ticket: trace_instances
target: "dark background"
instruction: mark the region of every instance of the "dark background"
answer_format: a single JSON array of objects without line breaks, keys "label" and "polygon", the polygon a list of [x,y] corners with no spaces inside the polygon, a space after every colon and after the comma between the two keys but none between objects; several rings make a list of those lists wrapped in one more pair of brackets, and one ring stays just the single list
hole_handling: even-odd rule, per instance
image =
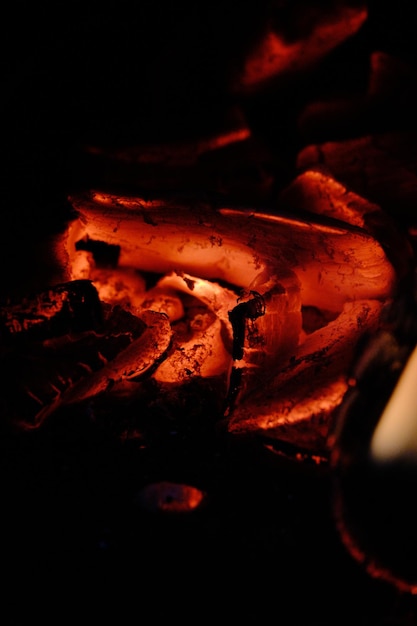
[{"label": "dark background", "polygon": [[[343,549],[332,519],[332,480],[327,471],[309,464],[300,466],[268,452],[262,443],[238,443],[217,438],[214,431],[162,438],[152,448],[140,449],[113,440],[109,433],[88,423],[82,416],[63,416],[62,421],[41,433],[2,439],[4,528],[2,535],[4,605],[12,608],[4,623],[18,623],[23,609],[45,618],[58,615],[55,624],[71,608],[81,612],[84,601],[96,617],[111,603],[116,605],[120,624],[127,610],[135,621],[150,622],[153,618],[201,621],[227,619],[311,626],[341,624],[400,626],[417,623],[413,598],[400,594],[383,582],[371,580]],[[362,82],[361,68],[372,49],[385,49],[416,63],[414,36],[416,21],[414,5],[400,2],[385,9],[377,2],[370,3],[368,22],[360,32],[327,61],[326,72],[302,77],[284,93],[271,89],[247,96],[230,95],[229,84],[265,21],[270,5],[267,1],[238,4],[216,1],[208,3],[104,3],[98,8],[88,3],[56,3],[55,7],[23,2],[11,5],[2,20],[2,95],[1,100],[2,156],[2,297],[22,275],[16,264],[28,262],[32,237],[40,238],[45,229],[56,229],[68,215],[67,193],[88,186],[90,173],[81,156],[83,144],[124,145],[191,139],[215,128],[226,106],[235,100],[245,111],[253,127],[292,158],[299,146],[294,124],[298,106],[335,75],[338,62],[346,70],[355,67]],[[176,480],[199,485],[210,493],[209,503],[203,511],[184,519],[159,518],[137,511],[133,496],[145,481]],[[277,3],[281,18],[290,22],[303,3]],[[33,271],[29,262],[23,273]]]},{"label": "dark background", "polygon": [[339,3],[329,0],[318,3],[250,1],[237,8],[233,3],[216,0],[210,3],[126,2],[94,6],[90,3],[69,3],[59,7],[19,3],[10,6],[2,24],[2,87],[1,110],[4,165],[2,187],[7,201],[27,206],[27,219],[39,214],[33,203],[46,206],[52,193],[75,185],[84,174],[77,163],[78,150],[87,143],[124,145],[191,138],[213,128],[227,105],[236,102],[261,130],[279,134],[281,141],[296,143],[294,108],[302,105],[320,88],[330,93],[329,87],[339,88],[344,78],[335,74],[338,63],[348,81],[356,71],[360,82],[370,50],[383,50],[415,62],[415,39],[416,9],[413,2],[399,2],[395,11],[369,1],[368,20],[359,33],[328,55],[322,70],[299,78],[286,95],[272,91],[249,96],[231,94],[230,85],[272,13],[279,28],[295,39],[305,36],[314,25],[301,19],[305,7],[319,6],[318,15]]}]

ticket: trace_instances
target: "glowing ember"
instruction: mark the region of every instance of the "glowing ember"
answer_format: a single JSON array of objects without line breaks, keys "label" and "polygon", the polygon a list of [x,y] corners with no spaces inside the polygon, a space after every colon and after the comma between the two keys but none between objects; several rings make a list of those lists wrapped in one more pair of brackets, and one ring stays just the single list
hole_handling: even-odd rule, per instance
[{"label": "glowing ember", "polygon": [[309,7],[306,5],[304,18],[307,25],[308,15],[311,19],[311,27],[306,34],[301,32],[295,39],[289,39],[285,33],[270,27],[264,34],[257,47],[248,58],[238,82],[238,88],[245,89],[256,86],[278,75],[304,70],[315,63],[330,51],[358,30],[367,18],[367,10],[365,6],[353,7],[333,7],[331,11],[326,10],[321,14],[316,7],[310,7],[311,13],[309,15]]},{"label": "glowing ember", "polygon": [[[324,449],[329,418],[342,399],[347,387],[346,364],[352,357],[354,347],[363,333],[377,328],[383,305],[390,299],[395,283],[395,273],[378,241],[365,231],[360,200],[355,204],[335,180],[326,178],[327,195],[338,219],[301,219],[283,212],[275,215],[251,211],[188,204],[180,201],[115,196],[98,192],[71,198],[79,217],[68,227],[63,268],[71,280],[79,276],[80,258],[84,277],[87,271],[102,300],[113,304],[121,302],[137,316],[145,306],[166,314],[173,337],[165,356],[150,374],[153,395],[159,387],[166,401],[177,396],[182,385],[193,380],[212,381],[231,433],[255,434],[293,443],[311,451]],[[107,246],[114,266],[101,268],[97,251]],[[314,181],[321,177],[311,172],[312,187],[305,187],[314,208]],[[133,395],[146,402],[146,392],[131,388]],[[129,393],[124,383],[115,387],[112,393]],[[87,382],[88,394],[103,388]],[[151,285],[145,285],[148,275],[156,277]],[[104,381],[108,379],[106,370],[97,376]]]},{"label": "glowing ember", "polygon": [[147,511],[154,513],[160,513],[174,515],[189,513],[201,507],[205,499],[205,494],[199,489],[193,486],[164,481],[163,482],[146,485],[140,492],[136,498],[138,505]]},{"label": "glowing ember", "polygon": [[230,131],[216,134],[203,138],[198,141],[168,144],[162,144],[145,146],[141,146],[133,148],[115,149],[110,150],[92,146],[88,148],[88,152],[95,155],[106,156],[119,162],[139,164],[143,163],[148,164],[161,164],[173,166],[181,166],[195,164],[200,156],[209,152],[217,150],[233,144],[248,140],[251,136],[251,131],[247,126],[242,123],[237,127]]},{"label": "glowing ember", "polygon": [[[281,615],[291,614],[295,623],[329,623],[347,607],[357,585],[374,604],[375,619],[401,621],[397,591],[417,593],[417,535],[413,496],[417,474],[417,347],[417,306],[404,318],[398,299],[415,300],[416,286],[406,280],[415,270],[417,185],[415,115],[417,96],[411,11],[354,0],[315,2],[280,0],[247,7],[204,6],[190,12],[190,21],[171,20],[179,12],[155,9],[145,40],[123,11],[123,34],[111,17],[95,21],[74,18],[58,48],[65,53],[63,73],[43,72],[52,45],[43,46],[41,70],[16,81],[12,71],[6,111],[16,110],[8,143],[3,258],[3,301],[0,310],[1,409],[6,486],[5,529],[12,563],[56,553],[55,562],[67,570],[65,557],[107,562],[116,554],[150,576],[158,563],[159,596],[183,597],[192,586],[205,605],[205,573],[229,557],[222,589],[236,611],[228,580],[248,589],[255,615],[274,596]],[[390,613],[379,583],[358,577],[357,564],[367,573],[393,585]],[[298,615],[300,571],[314,593]],[[178,562],[196,585],[178,577],[180,594],[171,593]],[[395,24],[410,22],[405,42],[395,31]],[[278,562],[281,576],[270,578],[271,561]],[[319,602],[323,588],[334,602]],[[337,568],[348,584],[338,585]],[[38,29],[24,29],[41,41]],[[336,546],[340,537],[349,554]],[[249,604],[238,602],[243,616]],[[357,562],[345,568],[351,554]]]},{"label": "glowing ember", "polygon": [[230,431],[239,434],[247,432],[260,433],[283,441],[294,442],[294,431],[296,431],[299,445],[310,450],[326,450],[329,420],[342,399],[348,387],[346,376],[346,364],[352,360],[355,347],[365,330],[372,331],[378,327],[383,304],[377,301],[348,302],[341,313],[332,321],[308,335],[300,344],[289,361],[268,380],[267,389],[260,382],[252,388],[251,393],[232,416],[229,427]]},{"label": "glowing ember", "polygon": [[[28,427],[39,426],[44,419],[60,408],[93,400],[99,413],[118,402],[125,403],[125,419],[133,418],[136,433],[152,415],[167,413],[179,420],[186,395],[192,396],[196,418],[199,410],[212,412],[212,419],[223,419],[229,433],[259,436],[292,444],[312,453],[326,454],[328,422],[347,391],[347,368],[361,335],[376,330],[385,304],[392,298],[397,276],[382,247],[367,227],[367,215],[378,211],[329,176],[316,172],[305,172],[281,194],[280,203],[287,206],[309,204],[311,211],[298,217],[282,210],[276,214],[190,203],[179,198],[162,199],[115,195],[94,191],[70,199],[78,215],[55,246],[65,284],[87,284],[96,290],[96,300],[104,316],[104,326],[90,326],[84,341],[90,341],[93,358],[87,357],[77,374],[58,364],[59,385],[53,372],[48,370],[44,383],[32,381],[28,370],[22,397],[31,398],[36,408],[28,420]],[[53,348],[54,362],[64,359],[68,344],[82,346],[70,327],[68,337],[48,343],[44,340],[45,359]],[[126,334],[123,320],[116,311],[125,311],[130,323],[140,324],[140,332]],[[109,355],[103,356],[103,343],[120,342],[119,336],[127,338]],[[201,400],[208,392],[213,402],[210,409],[204,408]],[[25,357],[32,360],[33,345]]]}]

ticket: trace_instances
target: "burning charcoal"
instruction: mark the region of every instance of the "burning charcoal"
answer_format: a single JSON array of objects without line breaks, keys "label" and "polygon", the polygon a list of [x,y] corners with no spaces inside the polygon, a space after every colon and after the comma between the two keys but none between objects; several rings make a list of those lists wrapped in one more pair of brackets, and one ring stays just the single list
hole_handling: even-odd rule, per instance
[{"label": "burning charcoal", "polygon": [[[284,282],[284,275],[277,282],[274,288],[267,292],[265,296],[261,296],[258,292],[251,290],[247,299],[240,298],[233,310],[228,313],[233,329],[233,354],[234,362],[231,374],[228,414],[233,411],[233,407],[239,397],[244,398],[253,388],[259,384],[259,372],[276,371],[291,351],[298,340],[301,329],[298,324],[299,304],[298,292],[299,286],[296,277],[289,273]],[[291,324],[292,315],[295,323]]]},{"label": "burning charcoal", "polygon": [[265,314],[265,304],[261,295],[256,292],[252,291],[250,299],[246,301],[242,302],[238,298],[238,304],[229,313],[229,317],[233,330],[233,359],[240,360],[243,358],[247,332],[248,321],[253,321]]},{"label": "burning charcoal", "polygon": [[272,374],[264,373],[267,379],[253,386],[243,402],[239,403],[233,411],[228,424],[228,431],[239,436],[243,433],[251,433],[256,436],[264,435],[293,445],[297,442],[297,450],[302,449],[311,453],[320,453],[323,457],[328,455],[327,445],[328,427],[333,413],[341,402],[348,387],[346,376],[346,365],[353,359],[355,346],[365,334],[374,332],[379,326],[384,304],[377,301],[358,301],[347,303],[342,312],[333,320],[308,335],[300,344],[290,359]]},{"label": "burning charcoal", "polygon": [[[120,247],[120,265],[163,277],[162,284],[178,291],[187,312],[187,298],[193,297],[209,308],[201,316],[188,318],[194,334],[181,345],[177,331],[171,350],[143,386],[133,391],[134,405],[140,399],[146,414],[180,413],[191,380],[201,384],[201,391],[220,374],[224,381],[220,400],[229,386],[229,400],[233,395],[233,408],[229,401],[225,417],[232,432],[249,434],[306,445],[302,423],[311,436],[310,450],[323,443],[332,410],[339,404],[346,389],[346,370],[353,347],[364,333],[377,326],[382,307],[392,296],[396,283],[396,273],[379,242],[365,229],[340,220],[305,213],[291,216],[284,211],[275,215],[232,208],[219,208],[174,197],[163,199],[146,199],[95,192],[70,198],[80,219],[72,224],[72,238],[67,238],[67,253],[70,263],[76,253],[70,246],[79,239],[89,238]],[[322,311],[327,324],[307,335],[303,329],[303,311],[307,306]],[[338,201],[345,215],[349,216],[349,197]],[[120,393],[128,393],[125,382]],[[330,183],[328,193],[332,198],[333,188]]]},{"label": "burning charcoal", "polygon": [[141,275],[133,270],[120,268],[105,269],[97,267],[90,272],[90,278],[97,290],[101,301],[114,305],[119,305],[129,309],[138,308],[142,303],[146,287],[145,281]]},{"label": "burning charcoal", "polygon": [[392,217],[378,205],[371,202],[341,182],[329,173],[321,169],[310,169],[296,177],[281,193],[279,202],[280,206],[291,206],[295,209],[328,216],[360,227],[366,230],[381,243],[400,277],[408,274],[413,256],[413,251],[409,240],[405,232]]},{"label": "burning charcoal", "polygon": [[233,198],[237,202],[260,202],[270,197],[274,181],[274,169],[273,156],[270,150],[260,137],[254,136],[241,110],[233,109],[227,119],[219,127],[205,133],[201,130],[197,139],[146,145],[110,147],[91,146],[87,149],[89,158],[94,161],[95,169],[103,172],[103,183],[121,186],[134,186],[152,191],[156,188],[170,192],[186,189],[190,192],[204,189],[209,192]]},{"label": "burning charcoal", "polygon": [[300,170],[324,169],[331,175],[356,194],[381,207],[388,217],[403,220],[405,224],[415,226],[415,207],[417,195],[417,183],[416,168],[417,160],[415,131],[410,129],[406,131],[389,132],[336,142],[329,142],[305,147],[298,155],[297,164]]},{"label": "burning charcoal", "polygon": [[340,2],[336,1],[319,4],[301,2],[272,4],[269,15],[258,43],[247,57],[240,74],[236,79],[234,89],[239,92],[256,89],[272,79],[303,71],[317,63],[331,51],[358,31],[368,17],[366,5],[361,3]]},{"label": "burning charcoal", "polygon": [[[108,149],[108,147],[89,147],[89,152],[103,158],[108,158],[113,165],[121,164],[128,165],[163,165],[171,168],[178,173],[178,168],[195,166],[200,156],[214,150],[248,139],[252,134],[245,121],[243,113],[240,109],[235,108],[227,111],[229,119],[225,119],[218,126],[199,138],[175,143],[141,145]],[[140,168],[137,173],[140,175]]]},{"label": "burning charcoal", "polygon": [[151,371],[158,365],[159,361],[165,357],[171,341],[172,333],[168,318],[165,314],[149,311],[143,311],[140,318],[145,327],[142,333],[116,354],[114,358],[108,361],[104,360],[102,367],[79,379],[76,383],[69,386],[65,394],[59,395],[54,403],[47,406],[37,415],[37,420],[44,420],[61,405],[79,403],[103,393],[119,382],[140,379]]},{"label": "burning charcoal", "polygon": [[159,366],[154,375],[156,380],[167,382],[177,382],[195,376],[211,376],[224,375],[228,372],[231,356],[224,346],[221,334],[222,327],[219,319],[200,307],[200,311],[185,324],[178,324],[173,327],[174,333],[173,348],[167,359]]},{"label": "burning charcoal", "polygon": [[231,348],[232,337],[226,324],[227,310],[235,304],[236,294],[214,282],[208,281],[188,275],[170,274],[159,280],[156,287],[151,289],[143,304],[148,305],[153,302],[153,296],[158,295],[157,304],[166,303],[168,294],[169,310],[174,298],[181,303],[182,315],[178,318],[179,308],[175,307],[175,315],[170,317],[172,332],[172,341],[165,359],[158,364],[148,381],[138,389],[120,389],[122,397],[126,392],[130,397],[131,419],[125,430],[125,438],[130,438],[137,429],[148,437],[155,431],[155,425],[159,424],[161,432],[191,428],[195,431],[220,418],[227,394],[229,375],[232,361]]},{"label": "burning charcoal", "polygon": [[7,343],[23,333],[25,341],[55,337],[71,332],[79,332],[97,328],[102,322],[102,311],[97,292],[90,280],[78,280],[54,286],[19,303],[3,306],[0,310],[0,336],[3,343]]},{"label": "burning charcoal", "polygon": [[[210,205],[196,204],[180,198],[146,200],[139,198],[119,197],[108,194],[93,193],[72,198],[73,205],[83,219],[78,225],[80,238],[86,235],[111,242],[121,242],[121,264],[149,272],[163,274],[184,272],[204,279],[225,281],[236,288],[250,291],[252,287],[265,297],[268,289],[276,287],[275,278],[292,271],[301,284],[301,290],[306,293],[303,304],[317,304],[322,308],[340,310],[346,300],[372,296],[385,298],[395,284],[395,274],[378,241],[348,223],[336,224],[309,217],[307,221],[284,212],[275,216],[255,211],[224,208],[217,209]],[[71,263],[73,251],[70,247],[67,252]],[[366,270],[363,264],[362,254],[366,256]],[[376,268],[373,276],[370,271],[371,266]],[[321,271],[324,263],[326,271]]]},{"label": "burning charcoal", "polygon": [[[210,310],[212,314],[219,318],[224,326],[225,333],[229,332],[229,310],[236,304],[237,292],[230,287],[213,280],[208,280],[188,274],[184,272],[175,272],[166,275],[158,281],[157,288],[163,290],[172,290],[179,294],[183,294],[191,306],[198,301]],[[232,334],[230,331],[229,336],[230,343],[232,340]]]},{"label": "burning charcoal", "polygon": [[214,281],[210,281],[195,277],[185,273],[165,275],[158,283],[158,290],[171,290],[181,296],[184,309],[184,316],[179,322],[172,325],[174,334],[173,343],[173,349],[167,359],[159,366],[154,375],[157,380],[164,383],[177,383],[188,379],[193,376],[204,377],[219,377],[227,379],[231,365],[232,357],[231,351],[232,333],[228,319],[228,312],[235,304],[237,297],[235,292]]},{"label": "burning charcoal", "polygon": [[173,515],[184,514],[188,514],[200,508],[204,503],[206,496],[204,492],[197,488],[189,485],[165,481],[156,483],[152,483],[142,488],[135,499],[136,503],[143,509],[149,512]]},{"label": "burning charcoal", "polygon": [[[113,305],[120,305],[128,309],[132,309],[142,306],[147,288],[144,276],[134,268],[118,266],[118,260],[120,253],[120,246],[106,244],[102,242],[92,241],[88,238],[75,241],[75,251],[72,261],[70,273],[73,279],[82,279],[88,277],[96,288],[101,301]],[[95,253],[96,248],[100,250],[99,254]],[[117,249],[116,258],[113,251]]]},{"label": "burning charcoal", "polygon": [[169,318],[171,323],[181,320],[185,314],[183,303],[175,290],[160,283],[144,293],[145,299],[142,298],[141,306],[148,309],[165,313]]},{"label": "burning charcoal", "polygon": [[1,357],[4,363],[8,363],[2,382],[2,406],[4,416],[15,425],[29,428],[39,426],[45,419],[62,405],[84,401],[104,391],[119,380],[129,380],[139,378],[156,365],[169,346],[172,332],[166,315],[144,310],[139,317],[121,308],[103,304],[101,314],[102,321],[95,329],[79,332],[69,332],[61,336],[51,337],[46,332],[44,338],[28,336],[26,342],[21,342],[17,345],[4,345],[1,351]]}]

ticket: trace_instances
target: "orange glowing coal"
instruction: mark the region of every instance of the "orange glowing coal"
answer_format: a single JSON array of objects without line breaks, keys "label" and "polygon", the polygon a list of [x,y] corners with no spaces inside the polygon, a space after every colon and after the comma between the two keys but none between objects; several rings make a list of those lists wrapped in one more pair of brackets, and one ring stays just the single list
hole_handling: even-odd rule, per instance
[{"label": "orange glowing coal", "polygon": [[[97,290],[99,299],[108,306],[120,305],[141,319],[149,309],[169,319],[170,341],[162,356],[160,349],[150,376],[153,392],[166,399],[192,380],[207,384],[220,399],[218,406],[230,433],[259,436],[275,441],[286,441],[310,452],[325,451],[329,417],[342,400],[347,388],[346,370],[360,336],[379,327],[380,317],[396,286],[396,272],[383,247],[365,226],[364,216],[370,205],[358,198],[357,203],[334,179],[309,171],[283,193],[282,198],[307,197],[313,209],[308,215],[281,210],[276,214],[226,207],[188,203],[180,198],[147,198],[120,196],[95,191],[70,198],[79,218],[72,222],[60,242],[61,265],[65,280],[90,280]],[[112,377],[112,393],[138,393],[138,385],[123,375]],[[99,246],[116,252],[110,265],[100,261]],[[109,388],[109,367],[100,373],[100,390]],[[64,402],[77,400],[77,393],[61,397]]]},{"label": "orange glowing coal", "polygon": [[300,14],[292,15],[286,15],[284,10],[275,17],[272,13],[259,40],[246,60],[240,75],[236,81],[236,89],[246,91],[260,86],[270,80],[291,73],[304,71],[314,65],[332,50],[358,31],[368,17],[366,5],[346,6],[342,3],[335,2],[332,6],[327,6],[323,9],[313,3],[305,5],[300,21]]},{"label": "orange glowing coal", "polygon": [[[136,418],[136,434],[143,426],[138,415],[170,414],[180,416],[203,413],[223,423],[229,433],[288,443],[313,455],[326,455],[329,420],[348,388],[347,369],[360,337],[379,328],[381,314],[394,293],[399,272],[368,224],[367,216],[378,209],[351,193],[328,175],[312,171],[304,173],[281,194],[279,210],[275,213],[193,202],[180,196],[144,198],[93,191],[70,197],[76,215],[55,243],[55,258],[60,268],[62,301],[57,318],[66,307],[72,316],[75,304],[99,311],[81,332],[68,324],[59,338],[50,329],[41,343],[51,365],[45,369],[46,382],[33,375],[30,365],[40,354],[39,344],[29,349],[27,375],[21,382],[20,396],[30,398],[26,427],[37,427],[55,411],[92,401],[99,407],[128,403]],[[8,330],[22,311],[11,307],[4,316]],[[53,290],[35,304],[39,311],[55,298]],[[85,285],[90,285],[96,295],[87,294]]]}]

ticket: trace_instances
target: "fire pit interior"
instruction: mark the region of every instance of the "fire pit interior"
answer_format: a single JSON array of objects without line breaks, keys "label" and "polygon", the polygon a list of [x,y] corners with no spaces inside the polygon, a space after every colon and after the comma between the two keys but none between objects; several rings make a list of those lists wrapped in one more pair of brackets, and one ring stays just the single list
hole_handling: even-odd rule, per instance
[{"label": "fire pit interior", "polygon": [[402,13],[361,1],[248,3],[244,8],[218,2],[189,7],[143,4],[134,11],[86,8],[42,16],[32,8],[11,17],[5,78],[3,194],[1,322],[4,564],[10,590],[56,589],[76,602],[91,579],[100,591],[100,609],[120,585],[137,607],[138,618],[178,618],[192,610],[194,617],[272,619],[283,624],[375,624],[397,626],[417,623],[414,600],[417,578],[405,544],[398,558],[392,533],[413,535],[400,516],[412,514],[404,502],[415,484],[414,470],[407,471],[402,501],[395,486],[386,492],[400,511],[394,522],[383,515],[389,504],[370,507],[360,479],[375,499],[385,492],[385,483],[366,470],[367,428],[350,414],[362,412],[365,426],[382,407],[416,342],[415,297],[417,68],[414,42],[415,10],[406,3]]}]

